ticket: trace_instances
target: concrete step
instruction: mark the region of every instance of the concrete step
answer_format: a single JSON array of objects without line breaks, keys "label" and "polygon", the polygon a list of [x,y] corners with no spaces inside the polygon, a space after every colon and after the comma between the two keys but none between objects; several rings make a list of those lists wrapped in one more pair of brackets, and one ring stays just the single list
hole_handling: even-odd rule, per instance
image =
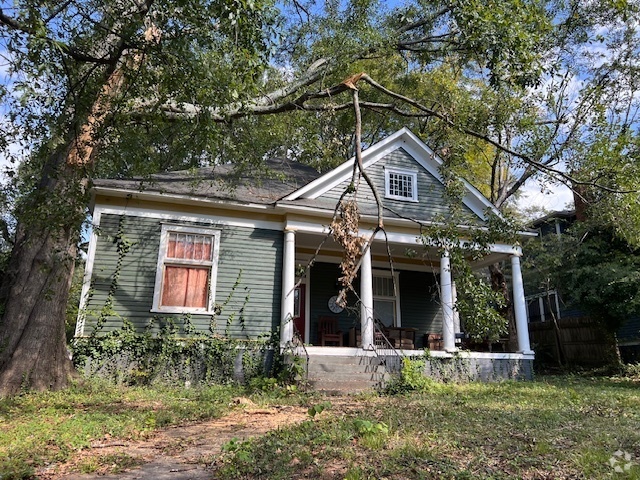
[{"label": "concrete step", "polygon": [[371,372],[367,373],[353,372],[325,373],[311,372],[308,375],[308,380],[329,381],[348,383],[352,381],[377,381],[389,379],[389,375],[385,372]]},{"label": "concrete step", "polygon": [[320,381],[310,381],[309,386],[315,390],[327,394],[334,394],[339,395],[360,393],[368,391],[372,391],[379,385],[372,382],[352,382],[348,383],[342,382]]},{"label": "concrete step", "polygon": [[308,373],[339,373],[343,372],[366,373],[381,371],[385,370],[384,365],[358,365],[322,364],[309,362]]},{"label": "concrete step", "polygon": [[309,358],[307,379],[309,386],[315,390],[327,393],[346,394],[372,390],[384,384],[391,378],[380,358],[373,356],[314,355]]},{"label": "concrete step", "polygon": [[379,364],[381,363],[380,359],[376,357],[358,356],[348,356],[326,355],[314,355],[309,357],[309,364],[320,364],[343,365],[351,365],[374,364]]}]

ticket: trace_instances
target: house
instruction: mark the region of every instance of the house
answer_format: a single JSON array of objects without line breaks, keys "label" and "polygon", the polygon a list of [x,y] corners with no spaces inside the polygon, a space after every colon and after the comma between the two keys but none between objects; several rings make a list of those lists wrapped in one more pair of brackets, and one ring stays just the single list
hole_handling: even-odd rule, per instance
[{"label": "house", "polygon": [[[333,373],[339,364],[359,363],[386,354],[420,356],[430,347],[429,359],[443,362],[463,360],[471,377],[531,377],[534,354],[529,345],[525,299],[520,268],[521,247],[507,244],[491,244],[490,253],[474,265],[478,270],[496,261],[509,260],[513,271],[513,292],[519,344],[517,352],[461,352],[455,339],[461,328],[455,309],[455,279],[451,278],[449,255],[420,240],[420,223],[425,225],[449,214],[440,173],[441,159],[406,127],[363,151],[363,166],[383,199],[387,244],[380,232],[363,251],[360,268],[345,308],[338,300],[342,248],[327,235],[338,201],[352,179],[353,160],[321,175],[312,168],[284,159],[265,162],[274,174],[263,179],[234,178],[233,167],[226,165],[202,168],[195,174],[186,171],[154,175],[144,180],[95,180],[93,188],[93,231],[91,235],[77,336],[89,335],[107,301],[111,309],[101,316],[101,329],[108,331],[120,328],[123,317],[141,330],[153,319],[154,329],[177,317],[187,316],[194,329],[205,331],[210,328],[231,337],[253,339],[279,331],[281,349],[295,345],[296,351],[310,357],[309,374],[315,369]],[[463,204],[470,225],[483,226],[489,212],[499,215],[494,206],[466,181]],[[368,241],[377,222],[377,207],[371,190],[363,180],[356,194],[361,216],[359,235]],[[381,335],[375,325],[383,325],[388,341],[383,353],[376,346]],[[318,330],[329,321],[334,332]],[[462,243],[466,226],[459,226]],[[389,254],[395,268],[390,269]],[[312,265],[300,276],[313,258]]]},{"label": "house", "polygon": [[[526,296],[531,340],[538,352],[538,360],[542,363],[593,366],[607,365],[619,355],[624,362],[633,363],[640,359],[640,317],[631,317],[617,330],[615,337],[589,315],[581,305],[566,301],[567,291],[555,285],[551,285],[545,288],[525,278]],[[539,236],[531,241],[545,242],[551,237],[561,241],[564,234],[579,218],[574,209],[548,213],[533,221],[530,226],[537,231]]]}]

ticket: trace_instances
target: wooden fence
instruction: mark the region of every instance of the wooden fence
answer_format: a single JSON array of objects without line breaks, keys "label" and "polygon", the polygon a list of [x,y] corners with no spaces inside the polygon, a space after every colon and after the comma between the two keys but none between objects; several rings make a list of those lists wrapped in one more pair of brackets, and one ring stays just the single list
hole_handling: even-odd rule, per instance
[{"label": "wooden fence", "polygon": [[617,354],[613,337],[588,317],[578,317],[574,318],[564,318],[557,321],[557,330],[553,321],[529,323],[530,340],[536,353],[536,359],[545,364],[556,364],[595,366],[603,366],[615,359]]}]

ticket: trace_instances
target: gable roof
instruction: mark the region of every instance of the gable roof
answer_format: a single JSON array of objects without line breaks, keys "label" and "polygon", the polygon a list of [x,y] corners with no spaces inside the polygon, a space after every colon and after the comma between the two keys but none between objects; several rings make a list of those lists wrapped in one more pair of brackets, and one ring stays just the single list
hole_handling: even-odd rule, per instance
[{"label": "gable roof", "polygon": [[[394,151],[402,149],[406,152],[425,170],[444,187],[444,182],[439,170],[443,162],[432,150],[406,127],[393,134],[363,151],[362,156],[364,169],[372,166]],[[314,199],[317,203],[321,197],[335,187],[351,178],[354,158],[353,158],[331,171],[314,180],[283,198],[284,202],[312,205]],[[496,215],[501,215],[494,205],[466,180],[462,179],[466,192],[462,200],[463,204],[483,221],[487,219],[485,210],[489,210]]]},{"label": "gable roof", "polygon": [[[264,161],[267,171],[273,171],[273,175],[252,171],[237,173],[235,166],[230,164],[157,174],[129,179],[96,179],[93,183],[94,193],[116,196],[130,196],[132,192],[182,202],[195,202],[205,200],[240,205],[291,207],[333,212],[341,192],[351,179],[354,158],[321,176],[313,167],[284,159],[272,159]],[[385,199],[385,216],[417,219],[421,221],[430,221],[434,212],[447,212],[447,206],[440,200],[444,194],[444,183],[439,170],[443,163],[437,155],[406,127],[365,150],[362,155],[364,167],[370,172],[379,172],[387,163],[402,157],[411,167],[417,169],[427,182],[419,181],[421,185],[431,184],[431,189],[420,202],[399,213],[392,208],[406,202]],[[471,222],[485,221],[487,209],[500,217],[499,211],[472,185],[462,178],[466,192],[462,202],[469,212]],[[371,198],[363,198],[361,205],[361,214],[375,216],[377,208]],[[384,196],[384,178],[379,188]]]},{"label": "gable roof", "polygon": [[206,199],[228,200],[241,203],[264,204],[271,204],[315,179],[320,175],[314,168],[295,162],[284,159],[272,159],[264,161],[267,168],[274,172],[274,176],[256,175],[254,171],[237,175],[234,165],[220,165],[192,170],[186,170],[156,174],[145,177],[137,177],[130,179],[97,179],[93,181],[94,189],[98,192],[104,191],[141,192],[171,196],[182,196]]}]

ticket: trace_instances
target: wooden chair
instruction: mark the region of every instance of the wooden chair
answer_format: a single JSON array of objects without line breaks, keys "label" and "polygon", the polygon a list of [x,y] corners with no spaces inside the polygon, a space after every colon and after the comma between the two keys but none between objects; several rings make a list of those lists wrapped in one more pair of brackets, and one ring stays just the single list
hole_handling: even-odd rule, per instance
[{"label": "wooden chair", "polygon": [[425,333],[424,336],[424,341],[425,347],[427,347],[431,350],[443,350],[443,339],[441,334],[433,333]]},{"label": "wooden chair", "polygon": [[326,342],[333,343],[337,343],[337,346],[343,346],[343,336],[342,331],[338,330],[338,317],[323,317],[325,316],[319,318],[318,323],[318,334],[321,346],[326,346]]}]

